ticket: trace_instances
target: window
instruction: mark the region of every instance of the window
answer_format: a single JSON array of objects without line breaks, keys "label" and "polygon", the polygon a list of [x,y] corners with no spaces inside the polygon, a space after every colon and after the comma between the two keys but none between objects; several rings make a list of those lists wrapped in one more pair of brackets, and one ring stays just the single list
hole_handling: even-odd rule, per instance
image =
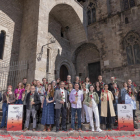
[{"label": "window", "polygon": [[64,37],[64,31],[62,27],[61,28],[61,37]]},{"label": "window", "polygon": [[5,42],[6,32],[2,30],[0,33],[0,59],[3,59],[4,48]]},{"label": "window", "polygon": [[126,17],[125,20],[125,24],[128,24],[129,22],[128,17]]},{"label": "window", "polygon": [[88,25],[92,24],[92,23],[96,22],[96,7],[95,3],[90,2],[87,8],[87,15]]},{"label": "window", "polygon": [[130,8],[135,6],[136,4],[135,0],[123,0],[124,8],[124,10],[128,10]]},{"label": "window", "polygon": [[127,60],[129,65],[138,64],[140,64],[140,40],[139,36],[135,33],[129,33],[126,37],[124,41],[126,42],[124,42],[125,44],[127,56]]}]

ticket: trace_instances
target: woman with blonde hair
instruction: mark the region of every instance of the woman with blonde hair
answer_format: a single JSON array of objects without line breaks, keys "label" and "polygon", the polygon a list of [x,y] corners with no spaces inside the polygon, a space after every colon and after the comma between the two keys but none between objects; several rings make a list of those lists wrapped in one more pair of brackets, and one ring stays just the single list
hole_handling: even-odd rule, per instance
[{"label": "woman with blonde hair", "polygon": [[17,86],[17,87],[14,92],[15,94],[16,100],[15,104],[23,104],[22,97],[23,94],[25,94],[25,91],[24,86],[22,82],[19,82]]},{"label": "woman with blonde hair", "polygon": [[49,125],[48,130],[49,133],[51,131],[51,127],[53,123],[54,125],[54,89],[52,85],[53,84],[48,84],[48,86],[44,95],[44,96],[41,107],[43,108],[41,123],[42,124],[44,125],[44,131],[43,129],[44,133],[47,129],[47,125]]}]

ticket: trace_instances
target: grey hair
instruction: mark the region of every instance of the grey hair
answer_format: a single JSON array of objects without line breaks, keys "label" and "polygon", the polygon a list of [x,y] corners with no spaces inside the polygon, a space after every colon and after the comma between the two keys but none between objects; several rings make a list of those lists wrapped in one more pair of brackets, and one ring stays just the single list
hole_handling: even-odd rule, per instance
[{"label": "grey hair", "polygon": [[132,80],[131,79],[128,79],[128,82],[130,80],[132,83]]},{"label": "grey hair", "polygon": [[52,83],[57,81],[54,80],[50,83],[52,84]]}]

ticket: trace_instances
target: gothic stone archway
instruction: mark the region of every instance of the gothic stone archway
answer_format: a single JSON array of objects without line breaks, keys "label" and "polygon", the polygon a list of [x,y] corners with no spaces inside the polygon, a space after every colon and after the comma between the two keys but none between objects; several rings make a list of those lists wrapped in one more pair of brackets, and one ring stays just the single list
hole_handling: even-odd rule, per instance
[{"label": "gothic stone archway", "polygon": [[78,48],[76,50],[74,54],[73,61],[75,65],[76,73],[76,75],[80,76],[81,80],[84,81],[86,76],[90,77],[92,83],[97,81],[97,78],[100,73],[100,55],[99,51],[98,51],[96,46],[93,44],[87,43],[82,45]]},{"label": "gothic stone archway", "polygon": [[[65,65],[67,68],[69,72],[69,73],[72,77],[72,79],[75,75],[75,69],[72,63],[71,58],[71,52],[73,46],[75,46],[71,44],[76,44],[80,42],[81,37],[76,38],[78,37],[79,31],[82,37],[82,40],[85,40],[86,37],[83,25],[81,22],[81,21],[74,9],[70,5],[64,4],[58,4],[50,11],[49,16],[49,20],[48,27],[49,37],[51,37],[55,38],[55,43],[49,45],[51,55],[49,56],[50,58],[49,69],[49,71],[50,69],[48,78],[49,80],[50,81],[59,77],[61,64],[62,65]],[[63,37],[62,35],[62,30],[64,33]],[[64,64],[65,62],[66,64],[66,65]],[[76,27],[78,26],[79,28]]]}]

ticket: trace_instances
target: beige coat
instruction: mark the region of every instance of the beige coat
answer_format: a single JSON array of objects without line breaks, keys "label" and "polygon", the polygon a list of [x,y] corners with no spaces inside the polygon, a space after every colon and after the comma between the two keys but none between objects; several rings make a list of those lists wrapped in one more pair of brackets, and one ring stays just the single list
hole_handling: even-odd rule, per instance
[{"label": "beige coat", "polygon": [[[103,92],[101,92],[101,116],[103,117],[107,117],[107,93]],[[113,101],[114,99],[113,95],[111,91],[108,91],[109,102],[110,110],[111,117],[117,116],[115,114],[115,113],[113,105]]]}]

